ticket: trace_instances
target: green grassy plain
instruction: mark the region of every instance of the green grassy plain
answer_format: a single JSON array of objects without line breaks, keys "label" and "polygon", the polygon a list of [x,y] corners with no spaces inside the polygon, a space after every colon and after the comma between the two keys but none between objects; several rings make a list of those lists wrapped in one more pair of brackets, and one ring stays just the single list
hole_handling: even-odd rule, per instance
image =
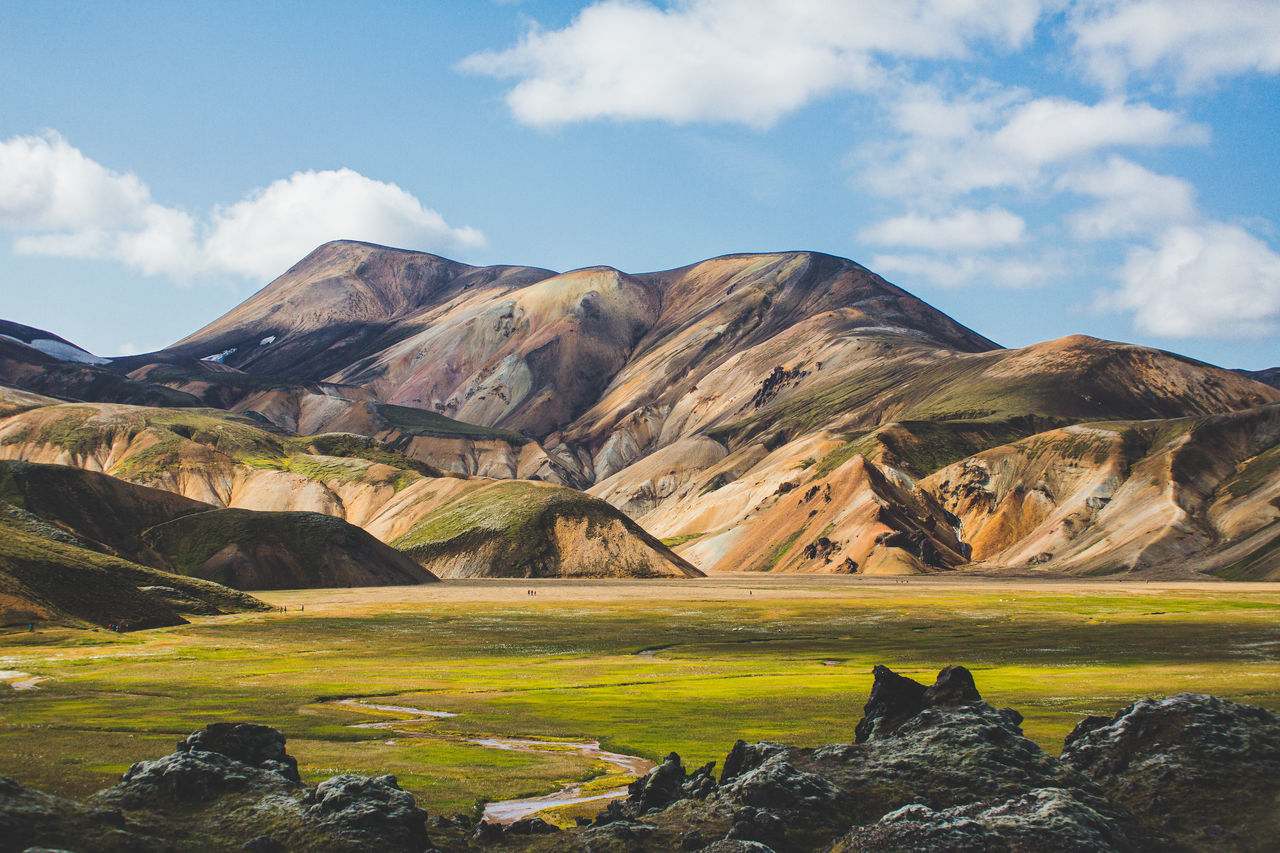
[{"label": "green grassy plain", "polygon": [[[657,759],[675,749],[690,767],[723,757],[736,738],[808,745],[850,740],[878,662],[927,682],[946,663],[969,666],[985,699],[1023,712],[1026,733],[1055,755],[1073,724],[1088,713],[1110,713],[1139,697],[1195,690],[1280,709],[1280,588],[1258,584],[1171,584],[914,579],[907,584],[864,577],[732,576],[670,581],[452,581],[420,587],[270,592],[260,596],[291,612],[199,618],[191,625],[126,634],[61,629],[0,635],[0,667],[50,678],[33,691],[0,687],[0,774],[52,792],[80,796],[107,785],[133,761],[166,754],[178,739],[212,721],[251,720],[282,728],[308,782],[340,772],[394,773],[432,814],[475,810],[482,801],[546,793],[564,781],[596,779],[593,788],[622,780],[601,777],[605,767],[567,752],[528,753],[488,749],[466,739],[489,736],[599,739],[605,749]],[[345,697],[458,714],[397,724],[406,734],[349,725],[405,717],[326,702]]]}]

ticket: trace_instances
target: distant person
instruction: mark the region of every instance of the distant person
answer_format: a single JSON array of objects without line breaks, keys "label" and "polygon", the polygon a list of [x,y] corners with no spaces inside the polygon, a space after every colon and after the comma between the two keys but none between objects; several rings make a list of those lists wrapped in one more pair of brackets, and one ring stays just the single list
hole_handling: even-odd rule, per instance
[{"label": "distant person", "polygon": [[29,632],[33,632],[34,630],[34,622],[29,623]]}]

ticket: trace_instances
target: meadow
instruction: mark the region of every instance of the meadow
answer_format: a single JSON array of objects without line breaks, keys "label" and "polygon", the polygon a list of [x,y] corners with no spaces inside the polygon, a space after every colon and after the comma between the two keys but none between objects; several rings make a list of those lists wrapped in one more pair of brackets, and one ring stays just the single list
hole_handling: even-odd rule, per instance
[{"label": "meadow", "polygon": [[[271,592],[259,596],[289,612],[195,618],[190,625],[125,634],[61,629],[0,633],[0,668],[9,682],[44,678],[33,690],[0,684],[0,774],[51,792],[81,797],[109,784],[134,761],[169,753],[178,739],[212,721],[249,720],[282,728],[308,783],[342,772],[393,773],[430,813],[478,813],[483,802],[547,793],[566,781],[584,781],[588,793],[627,781],[618,771],[565,750],[526,752],[488,748],[470,741],[490,737],[598,739],[606,750],[659,760],[672,749],[689,767],[722,758],[737,738],[807,745],[849,741],[870,688],[872,666],[883,663],[927,683],[950,662],[970,667],[986,700],[1022,711],[1026,734],[1056,755],[1069,728],[1086,714],[1110,714],[1139,697],[1201,691],[1280,710],[1280,588],[1259,584],[1191,584],[914,578],[908,583],[853,577],[728,575],[696,580],[630,581],[454,581],[417,587]],[[336,703],[344,698],[457,714],[430,718]],[[394,731],[352,725],[395,720]]]}]

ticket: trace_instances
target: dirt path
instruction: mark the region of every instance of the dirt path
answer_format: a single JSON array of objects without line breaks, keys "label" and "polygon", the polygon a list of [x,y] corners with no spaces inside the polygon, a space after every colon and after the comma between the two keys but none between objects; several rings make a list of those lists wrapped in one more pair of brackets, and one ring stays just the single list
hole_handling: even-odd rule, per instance
[{"label": "dirt path", "polygon": [[[613,765],[633,776],[644,776],[654,767],[654,763],[642,757],[609,752],[601,749],[599,741],[548,740],[529,738],[471,738],[440,735],[399,728],[406,720],[391,720],[352,724],[350,728],[373,728],[393,732],[404,737],[455,740],[488,748],[526,752],[554,752],[573,751],[588,759]],[[509,824],[544,810],[585,802],[614,799],[626,795],[626,786],[590,795],[583,794],[581,782],[566,783],[557,791],[536,797],[489,802],[484,808],[483,819],[492,823]],[[345,706],[407,714],[416,719],[458,716],[452,712],[426,710],[404,706],[373,704],[354,699],[343,699],[333,703]]]}]

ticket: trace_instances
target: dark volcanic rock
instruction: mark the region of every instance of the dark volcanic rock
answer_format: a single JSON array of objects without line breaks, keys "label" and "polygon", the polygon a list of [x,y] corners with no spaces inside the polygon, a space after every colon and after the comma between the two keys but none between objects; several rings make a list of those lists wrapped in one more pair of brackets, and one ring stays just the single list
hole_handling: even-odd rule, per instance
[{"label": "dark volcanic rock", "polygon": [[127,829],[120,811],[89,808],[82,804],[27,788],[11,778],[0,777],[0,851],[21,851],[40,845],[57,848],[66,847],[78,848],[87,839],[93,839],[93,850],[109,853],[116,851],[146,851],[159,849],[160,845],[153,839],[144,837]]},{"label": "dark volcanic rock", "polygon": [[628,795],[625,805],[630,816],[639,816],[648,811],[662,808],[677,800],[688,799],[704,799],[715,790],[716,784],[713,772],[715,762],[710,762],[690,774],[686,773],[679,755],[672,752],[656,767],[643,777],[639,777],[628,786]]},{"label": "dark volcanic rock", "polygon": [[307,803],[306,816],[345,840],[359,842],[369,849],[419,851],[430,844],[425,827],[426,812],[418,808],[412,794],[400,788],[395,777],[390,775],[372,777],[344,774],[322,781],[303,801]]},{"label": "dark volcanic rock", "polygon": [[210,800],[227,793],[264,793],[288,791],[301,786],[296,761],[285,752],[285,739],[282,733],[270,727],[245,723],[215,723],[179,742],[176,752],[156,760],[138,762],[122,775],[120,783],[95,795],[100,800],[129,809],[172,802],[198,802]]},{"label": "dark volcanic rock", "polygon": [[296,759],[286,753],[286,737],[278,730],[267,726],[245,723],[212,723],[202,730],[192,734],[178,744],[178,752],[202,751],[218,753],[255,767],[275,772],[296,783],[301,784]]},{"label": "dark volcanic rock", "polygon": [[1146,821],[1196,848],[1230,850],[1272,850],[1280,833],[1280,714],[1202,694],[1185,693],[1162,699],[1143,699],[1122,710],[1114,718],[1087,717],[1067,737],[1061,760],[1095,781],[1107,794]]},{"label": "dark volcanic rock", "polygon": [[979,803],[939,810],[922,805],[908,805],[888,814],[872,825],[856,828],[833,845],[832,853],[895,853],[906,850],[916,853],[953,853],[957,851],[1012,851],[1070,853],[1117,853],[1137,849],[1111,815],[1101,814],[1063,789],[1037,789],[1013,800],[993,804]]},{"label": "dark volcanic rock", "polygon": [[948,706],[979,702],[981,698],[970,672],[962,666],[951,665],[941,670],[932,686],[927,687],[909,678],[902,676],[883,666],[873,667],[874,681],[870,696],[864,708],[864,716],[855,728],[856,742],[861,743],[875,736],[887,734],[927,707]]}]

